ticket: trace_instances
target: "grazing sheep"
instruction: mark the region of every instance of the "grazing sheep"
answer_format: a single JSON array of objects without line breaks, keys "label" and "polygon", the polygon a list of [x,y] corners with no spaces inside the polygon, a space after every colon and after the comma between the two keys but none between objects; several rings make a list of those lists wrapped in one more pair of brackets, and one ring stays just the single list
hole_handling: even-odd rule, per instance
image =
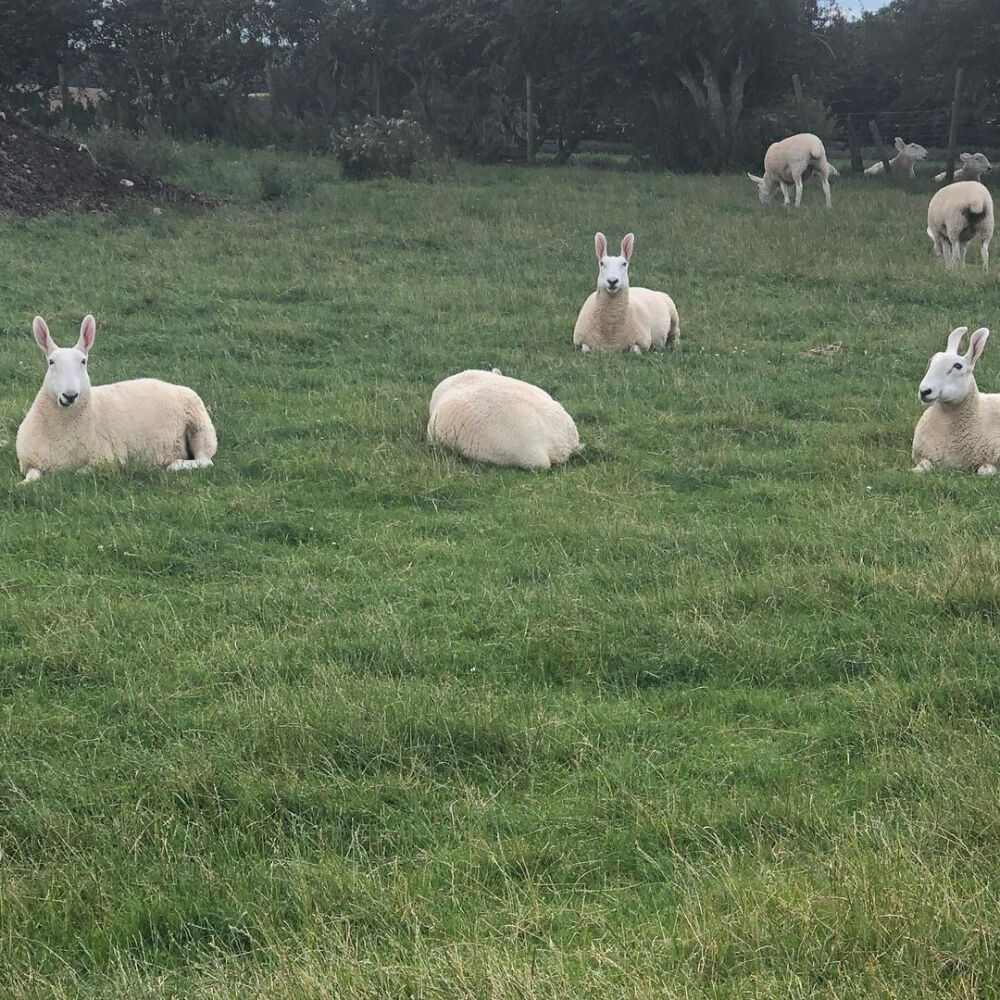
[{"label": "grazing sheep", "polygon": [[747,173],[748,178],[757,185],[761,204],[768,204],[776,188],[780,187],[786,206],[790,204],[789,185],[795,185],[795,206],[800,207],[804,180],[815,174],[819,179],[823,189],[827,208],[832,207],[829,176],[839,176],[839,172],[827,161],[825,148],[818,136],[810,133],[801,133],[774,143],[768,148],[764,158],[764,177]]},{"label": "grazing sheep", "polygon": [[945,186],[935,193],[929,204],[927,234],[933,240],[935,253],[944,258],[945,266],[950,269],[964,265],[969,243],[978,235],[981,241],[980,253],[984,273],[988,273],[989,257],[989,245],[994,229],[994,211],[992,198],[986,186],[974,181],[962,181]]},{"label": "grazing sheep", "polygon": [[431,395],[427,433],[429,441],[452,448],[467,458],[491,464],[532,469],[549,469],[551,465],[565,462],[581,448],[576,426],[564,408],[543,390],[526,382],[505,376],[496,368],[491,371],[465,370],[441,381]]},{"label": "grazing sheep", "polygon": [[93,315],[86,315],[82,324],[76,347],[60,349],[52,339],[45,321],[37,315],[33,323],[34,338],[49,360],[44,382],[17,433],[16,450],[25,483],[39,479],[44,472],[71,469],[84,472],[95,466],[133,461],[152,466],[165,466],[172,471],[210,466],[217,447],[216,432],[203,402],[192,389],[153,379],[130,380],[92,388],[87,371],[88,354],[96,337],[96,325]]},{"label": "grazing sheep", "polygon": [[[904,143],[901,137],[895,137],[894,144],[898,154],[888,161],[891,173],[897,178],[904,177],[911,178],[915,176],[914,166],[916,162],[927,158],[928,152],[926,148],[916,143]],[[869,167],[863,172],[867,176],[874,176],[884,174],[884,166],[881,160]]]},{"label": "grazing sheep", "polygon": [[580,311],[575,325],[573,343],[586,353],[592,350],[631,350],[637,352],[675,346],[679,340],[679,316],[674,302],[666,293],[629,285],[628,269],[635,241],[634,233],[626,234],[621,243],[621,256],[611,257],[607,256],[607,240],[602,232],[595,233],[595,250],[599,266],[597,290],[588,297]]},{"label": "grazing sheep", "polygon": [[911,457],[917,462],[912,471],[920,473],[930,471],[937,463],[952,468],[975,468],[980,475],[994,475],[1000,462],[1000,393],[979,393],[973,374],[975,366],[984,349],[989,333],[987,328],[977,329],[970,337],[968,353],[962,355],[957,352],[968,327],[958,327],[949,335],[945,351],[934,354],[919,388],[919,399],[926,409],[915,427]]},{"label": "grazing sheep", "polygon": [[[981,153],[971,154],[963,152],[960,155],[961,167],[954,172],[953,181],[962,181],[966,180],[979,181],[983,175],[991,172],[991,164],[987,157]],[[948,172],[943,171],[933,176],[934,180],[939,183],[945,180]]]}]

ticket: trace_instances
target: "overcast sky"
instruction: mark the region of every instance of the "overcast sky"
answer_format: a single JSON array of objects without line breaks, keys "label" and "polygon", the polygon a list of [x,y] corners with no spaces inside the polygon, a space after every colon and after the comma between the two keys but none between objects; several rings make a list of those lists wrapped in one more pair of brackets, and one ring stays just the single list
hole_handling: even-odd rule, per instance
[{"label": "overcast sky", "polygon": [[858,14],[866,10],[875,10],[886,5],[887,0],[842,0],[841,6],[848,12]]}]

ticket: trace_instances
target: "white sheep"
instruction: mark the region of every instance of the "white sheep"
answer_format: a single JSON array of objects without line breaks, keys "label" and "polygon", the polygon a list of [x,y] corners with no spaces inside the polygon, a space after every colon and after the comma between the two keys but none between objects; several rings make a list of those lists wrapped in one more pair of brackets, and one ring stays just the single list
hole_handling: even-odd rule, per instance
[{"label": "white sheep", "polygon": [[94,316],[88,314],[82,322],[78,341],[73,349],[57,347],[43,318],[37,315],[32,323],[35,340],[48,359],[47,372],[41,388],[19,428],[16,441],[16,451],[25,484],[40,478],[44,472],[70,469],[84,472],[95,466],[131,461],[176,470],[210,466],[218,444],[214,427],[201,398],[189,388],[153,379],[136,379],[92,388],[87,371],[88,354],[97,334]]},{"label": "white sheep", "polygon": [[[953,181],[961,181],[968,180],[979,181],[983,175],[991,172],[991,164],[987,157],[981,153],[970,154],[963,151],[960,155],[961,167],[954,172]],[[947,176],[947,172],[943,171],[933,176],[934,180],[939,183],[943,182]]]},{"label": "white sheep", "polygon": [[774,143],[768,149],[764,158],[764,174],[761,178],[748,172],[747,177],[757,185],[761,204],[767,204],[776,189],[780,187],[786,206],[790,204],[789,185],[795,185],[795,206],[800,207],[804,180],[815,174],[819,179],[823,189],[827,208],[832,206],[829,176],[839,176],[838,170],[827,161],[824,145],[817,135],[809,133],[800,133]]},{"label": "white sheep", "polygon": [[665,293],[641,287],[629,287],[628,269],[634,246],[635,234],[629,233],[622,239],[620,256],[612,257],[607,256],[607,240],[602,232],[595,233],[595,251],[599,265],[597,288],[585,301],[576,321],[572,343],[586,353],[592,350],[630,350],[638,352],[678,345],[679,339],[679,316],[673,300]]},{"label": "white sheep", "polygon": [[936,192],[929,203],[927,221],[927,234],[933,241],[936,255],[943,257],[947,268],[952,269],[964,265],[969,244],[977,235],[981,241],[980,252],[984,273],[988,273],[989,257],[989,245],[994,229],[994,210],[992,197],[985,186],[975,181],[961,181],[945,186]]},{"label": "white sheep", "polygon": [[[894,144],[898,154],[888,161],[891,173],[896,177],[914,178],[915,174],[914,166],[916,162],[927,158],[928,152],[926,148],[917,143],[906,143],[899,137],[895,137]],[[865,176],[874,176],[884,174],[884,166],[881,160],[864,170]]]},{"label": "white sheep", "polygon": [[957,352],[968,327],[958,327],[949,335],[945,351],[934,354],[919,388],[919,399],[926,408],[915,429],[911,456],[916,463],[913,472],[929,472],[937,463],[952,468],[975,468],[980,475],[994,475],[1000,462],[1000,393],[979,393],[973,374],[975,366],[984,349],[989,333],[987,328],[977,329],[970,337],[968,353],[962,355]]},{"label": "white sheep", "polygon": [[427,434],[430,441],[453,449],[466,458],[497,465],[534,469],[549,469],[551,465],[565,462],[581,448],[576,426],[566,410],[547,393],[532,384],[505,376],[497,368],[491,371],[467,370],[446,378],[435,388],[430,401]]}]

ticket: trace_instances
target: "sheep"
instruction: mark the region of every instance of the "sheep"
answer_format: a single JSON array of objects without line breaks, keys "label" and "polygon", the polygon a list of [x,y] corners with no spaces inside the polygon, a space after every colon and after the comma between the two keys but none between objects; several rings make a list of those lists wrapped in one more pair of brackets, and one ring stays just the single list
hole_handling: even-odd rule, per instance
[{"label": "sheep", "polygon": [[620,256],[612,257],[607,256],[607,240],[602,232],[595,233],[595,251],[599,266],[597,290],[588,297],[579,312],[574,329],[573,344],[585,353],[594,350],[616,350],[629,349],[637,353],[653,349],[676,346],[679,342],[679,315],[673,300],[665,293],[641,287],[629,287],[628,269],[634,246],[635,236],[630,232],[622,239]]},{"label": "sheep", "polygon": [[958,354],[962,339],[968,328],[963,326],[953,330],[948,338],[946,350],[933,355],[919,389],[919,399],[926,408],[915,428],[911,456],[916,463],[912,471],[919,473],[929,472],[937,464],[952,468],[975,468],[980,475],[994,475],[1000,462],[1000,393],[979,393],[973,374],[974,368],[984,349],[989,333],[987,328],[979,328],[971,335],[967,354]]},{"label": "sheep", "polygon": [[[983,174],[990,173],[992,168],[989,160],[984,154],[980,153],[971,154],[963,152],[960,156],[961,166],[953,175],[953,181],[962,181],[967,180],[980,181]],[[948,172],[943,171],[933,176],[938,184],[945,180]]]},{"label": "sheep", "polygon": [[147,378],[91,387],[87,368],[88,356],[96,335],[96,320],[89,313],[82,321],[78,340],[74,348],[58,348],[43,318],[37,315],[33,322],[34,339],[49,361],[44,382],[17,433],[16,450],[24,484],[36,481],[46,472],[70,469],[85,473],[95,466],[133,461],[174,470],[210,467],[218,444],[215,429],[201,398],[190,388]]},{"label": "sheep", "polygon": [[929,203],[927,233],[934,243],[935,254],[944,258],[945,266],[951,270],[964,264],[969,244],[978,235],[981,241],[980,252],[984,273],[988,273],[989,259],[989,245],[994,229],[994,213],[992,197],[985,186],[975,181],[961,181],[943,187],[936,192]]},{"label": "sheep", "polygon": [[[894,144],[898,154],[888,161],[891,173],[896,177],[914,178],[915,174],[914,166],[916,162],[927,158],[928,152],[926,148],[916,143],[906,143],[899,137],[895,137]],[[884,174],[884,166],[881,160],[868,167],[864,172],[865,176],[875,176]]]},{"label": "sheep", "polygon": [[786,207],[790,204],[788,185],[795,185],[795,206],[800,207],[804,180],[815,174],[820,180],[824,193],[827,208],[832,207],[829,176],[839,176],[839,171],[827,161],[824,145],[817,135],[809,133],[801,133],[774,143],[768,148],[764,158],[764,174],[762,178],[748,172],[747,177],[757,185],[761,205],[768,204],[775,190],[780,186]]},{"label": "sheep", "polygon": [[564,408],[547,393],[532,384],[503,375],[497,368],[490,371],[468,370],[447,377],[436,386],[430,400],[427,433],[429,441],[449,447],[467,458],[486,463],[530,469],[549,469],[552,465],[565,462],[582,448],[575,423]]}]

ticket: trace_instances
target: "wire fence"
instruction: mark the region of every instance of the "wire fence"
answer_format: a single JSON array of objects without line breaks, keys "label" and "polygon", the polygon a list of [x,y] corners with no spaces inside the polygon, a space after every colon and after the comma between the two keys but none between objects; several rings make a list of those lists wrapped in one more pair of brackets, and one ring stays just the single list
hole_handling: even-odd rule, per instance
[{"label": "wire fence", "polygon": [[[946,156],[951,120],[950,108],[865,112],[852,112],[836,116],[838,126],[836,133],[828,136],[828,145],[836,149],[849,150],[852,132],[859,146],[871,157],[874,145],[868,122],[874,121],[891,156],[895,155],[893,145],[895,137],[901,137],[905,143],[917,143],[927,148],[933,157]],[[990,157],[1000,156],[1000,113],[983,115],[966,112],[958,117],[958,152],[981,152]]]}]

